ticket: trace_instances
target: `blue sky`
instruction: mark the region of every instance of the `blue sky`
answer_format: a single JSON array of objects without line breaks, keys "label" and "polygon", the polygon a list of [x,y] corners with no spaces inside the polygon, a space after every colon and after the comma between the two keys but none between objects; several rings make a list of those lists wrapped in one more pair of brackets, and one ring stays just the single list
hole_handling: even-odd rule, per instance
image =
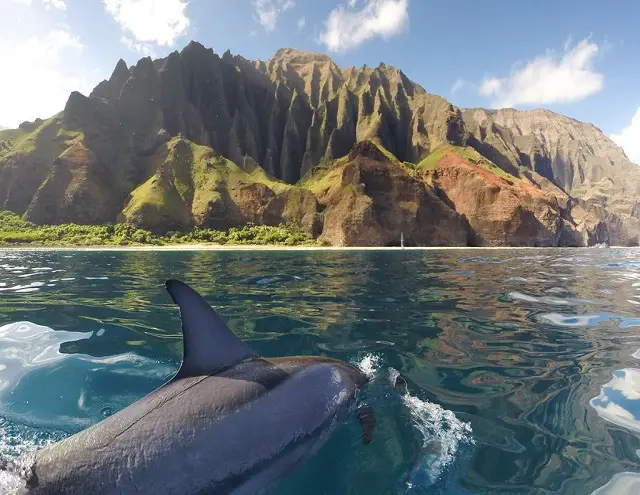
[{"label": "blue sky", "polygon": [[24,120],[48,116],[62,109],[71,89],[87,93],[101,80],[109,76],[119,57],[131,64],[144,55],[163,56],[195,39],[219,53],[227,49],[251,59],[268,59],[282,46],[326,53],[342,66],[385,63],[396,66],[431,92],[443,96],[459,106],[535,108],[544,107],[596,125],[622,145],[635,162],[640,162],[640,35],[635,27],[640,16],[640,2],[629,0],[610,2],[587,0],[540,0],[536,3],[499,0],[171,0],[0,0],[0,63],[4,70],[0,82],[0,125],[15,126]]}]

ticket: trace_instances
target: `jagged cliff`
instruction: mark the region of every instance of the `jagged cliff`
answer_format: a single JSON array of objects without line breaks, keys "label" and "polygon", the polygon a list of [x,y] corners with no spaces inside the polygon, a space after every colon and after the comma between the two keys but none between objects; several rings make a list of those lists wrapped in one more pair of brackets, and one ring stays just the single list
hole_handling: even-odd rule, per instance
[{"label": "jagged cliff", "polygon": [[154,61],[146,57],[130,68],[120,60],[109,79],[100,83],[88,97],[73,92],[61,113],[48,120],[22,124],[19,129],[0,131],[0,208],[16,212],[37,223],[100,223],[123,221],[158,231],[204,226],[218,229],[249,222],[272,224],[290,222],[332,244],[393,245],[403,232],[409,243],[424,245],[580,245],[601,242],[637,245],[640,226],[637,198],[640,176],[621,150],[593,126],[545,111],[520,112],[513,110],[458,109],[443,98],[429,94],[396,68],[385,66],[342,69],[324,55],[282,49],[270,61],[250,61],[227,52],[220,57],[194,41],[182,51]]}]

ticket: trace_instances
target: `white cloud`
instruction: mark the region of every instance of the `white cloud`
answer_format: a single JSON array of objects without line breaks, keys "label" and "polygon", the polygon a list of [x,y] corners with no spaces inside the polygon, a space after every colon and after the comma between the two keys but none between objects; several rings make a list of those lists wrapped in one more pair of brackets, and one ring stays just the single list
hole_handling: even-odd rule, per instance
[{"label": "white cloud", "polygon": [[306,17],[304,16],[300,17],[297,22],[298,30],[301,31],[306,25]]},{"label": "white cloud", "polygon": [[[104,0],[104,4],[107,11],[118,23],[132,41],[146,44],[151,43],[160,46],[173,46],[179,37],[185,34],[190,24],[186,11],[188,0]],[[150,46],[144,49],[151,50]]]},{"label": "white cloud", "polygon": [[62,110],[70,93],[75,90],[88,93],[92,86],[85,74],[81,72],[79,60],[84,47],[79,38],[66,29],[55,29],[42,36],[35,36],[28,39],[5,38],[0,40],[3,48],[0,52],[0,66],[12,68],[3,72],[0,82],[0,122],[5,125],[15,127],[23,121],[49,117]]},{"label": "white cloud", "polygon": [[494,94],[500,93],[502,91],[503,83],[500,79],[494,78],[488,78],[483,81],[481,85],[479,90],[482,96],[490,96]]},{"label": "white cloud", "polygon": [[474,88],[475,86],[474,84],[464,79],[460,78],[459,78],[454,81],[454,82],[451,88],[450,92],[452,95],[466,88]]},{"label": "white cloud", "polygon": [[137,43],[131,39],[123,35],[120,42],[127,47],[130,51],[138,53],[146,57],[148,56],[153,58],[157,58],[157,54],[155,52],[152,47],[147,44],[143,43]]},{"label": "white cloud", "polygon": [[271,32],[276,29],[278,18],[280,14],[295,7],[295,0],[254,0],[253,4],[255,9],[255,18],[264,28],[267,32]]},{"label": "white cloud", "polygon": [[454,94],[461,90],[465,85],[465,81],[464,80],[459,78],[454,81],[454,83],[451,88],[450,93]]},{"label": "white cloud", "polygon": [[[67,6],[66,4],[66,0],[41,0],[47,10],[53,8],[61,10],[66,10]],[[33,0],[11,0],[15,3],[19,3],[27,5],[31,5]]]},{"label": "white cloud", "polygon": [[618,134],[611,135],[611,139],[619,146],[623,148],[627,156],[636,164],[640,164],[640,108],[638,108],[629,125],[626,127]]},{"label": "white cloud", "polygon": [[47,9],[53,8],[61,10],[66,10],[67,6],[65,0],[42,0],[44,4]]},{"label": "white cloud", "polygon": [[331,12],[325,23],[325,30],[320,36],[320,40],[330,51],[341,52],[356,47],[373,38],[379,36],[387,39],[402,32],[409,22],[408,9],[409,0],[366,0],[362,8],[356,9],[357,1],[349,0],[348,6],[340,5]]},{"label": "white cloud", "polygon": [[485,78],[479,86],[480,95],[493,98],[492,106],[498,108],[522,105],[532,105],[575,102],[597,93],[602,89],[605,77],[594,69],[593,63],[599,51],[599,46],[585,38],[572,48],[569,41],[565,45],[562,57],[551,51],[519,67],[515,67],[509,76],[504,78]]}]

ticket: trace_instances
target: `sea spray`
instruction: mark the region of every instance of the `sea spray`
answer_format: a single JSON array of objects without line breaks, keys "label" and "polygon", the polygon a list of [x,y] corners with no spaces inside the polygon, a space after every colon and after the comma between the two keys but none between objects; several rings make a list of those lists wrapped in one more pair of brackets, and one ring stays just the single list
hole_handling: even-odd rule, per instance
[{"label": "sea spray", "polygon": [[[412,425],[421,434],[421,453],[406,477],[406,493],[414,493],[431,486],[438,482],[447,468],[452,465],[462,444],[475,445],[470,424],[462,421],[451,411],[444,409],[440,405],[419,399],[408,392],[405,387],[396,387],[400,374],[395,368],[389,368],[389,380],[391,384],[400,394],[404,406],[410,414]],[[373,381],[379,373],[382,366],[382,359],[379,355],[368,354],[354,364]]]},{"label": "sea spray", "polygon": [[[471,445],[475,443],[472,436],[472,430],[470,424],[459,420],[452,411],[446,410],[439,405],[422,400],[407,392],[402,395],[403,404],[410,413],[413,426],[422,435],[422,446],[420,455],[407,478],[406,484],[409,493],[434,484],[439,480],[444,472],[454,461],[461,444]],[[389,367],[389,380],[394,387],[400,374],[397,370]]]},{"label": "sea spray", "polygon": [[380,356],[373,354],[368,354],[354,364],[371,380],[373,380],[380,368],[380,364],[381,360]]},{"label": "sea spray", "polygon": [[26,480],[29,476],[33,461],[28,454],[62,439],[66,436],[63,432],[48,431],[14,423],[0,416],[0,493],[9,495],[20,492],[25,486]]}]

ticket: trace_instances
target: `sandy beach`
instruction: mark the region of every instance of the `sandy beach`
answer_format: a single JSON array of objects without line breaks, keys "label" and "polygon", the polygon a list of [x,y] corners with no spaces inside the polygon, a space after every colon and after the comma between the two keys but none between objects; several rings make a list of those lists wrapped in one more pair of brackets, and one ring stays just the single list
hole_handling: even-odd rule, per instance
[{"label": "sandy beach", "polygon": [[[314,246],[290,246],[240,245],[189,244],[175,244],[173,245],[109,246],[34,246],[0,247],[0,251],[80,251],[304,251],[334,251],[338,252],[347,251],[433,251],[456,250],[527,250],[550,249],[539,247],[508,247],[504,246],[488,247],[453,246],[431,247],[348,247]],[[634,248],[612,246],[606,249],[638,249]],[[550,248],[553,249],[593,249],[591,248]]]}]

